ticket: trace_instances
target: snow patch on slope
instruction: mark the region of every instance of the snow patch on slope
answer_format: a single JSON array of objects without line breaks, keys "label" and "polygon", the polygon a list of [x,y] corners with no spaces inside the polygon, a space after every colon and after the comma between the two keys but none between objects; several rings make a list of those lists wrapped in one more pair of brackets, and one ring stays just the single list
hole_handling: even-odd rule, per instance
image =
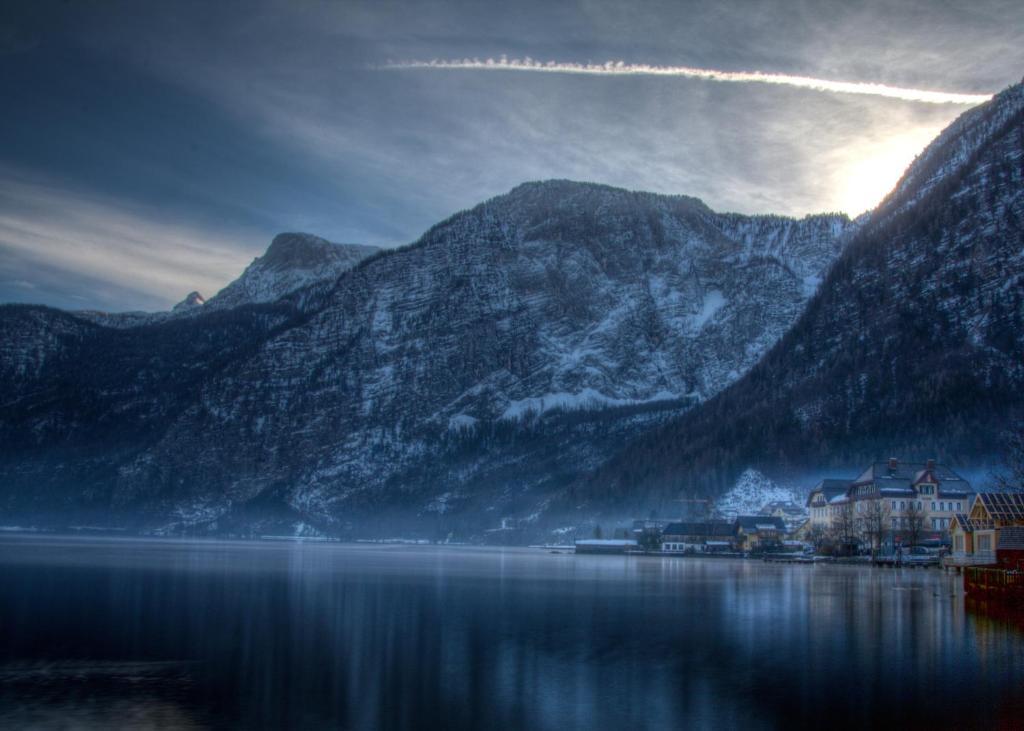
[{"label": "snow patch on slope", "polygon": [[701,310],[691,317],[690,321],[694,329],[698,330],[704,326],[727,302],[726,298],[720,290],[714,289],[705,294]]},{"label": "snow patch on slope", "polygon": [[777,484],[755,469],[748,469],[741,474],[733,488],[719,499],[715,506],[715,512],[721,516],[730,520],[739,515],[757,515],[767,503],[790,503],[801,506],[802,501],[798,495],[791,490]]},{"label": "snow patch on slope", "polygon": [[509,421],[517,420],[529,415],[540,415],[552,410],[560,409],[569,411],[596,408],[634,405],[674,400],[680,397],[667,391],[659,391],[649,398],[637,400],[609,397],[591,388],[586,388],[577,393],[554,393],[511,401],[499,419]]}]

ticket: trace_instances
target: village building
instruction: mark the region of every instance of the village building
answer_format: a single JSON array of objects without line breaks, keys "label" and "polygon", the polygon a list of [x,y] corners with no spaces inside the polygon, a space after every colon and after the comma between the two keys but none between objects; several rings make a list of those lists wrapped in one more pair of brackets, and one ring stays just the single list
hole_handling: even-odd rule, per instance
[{"label": "village building", "polygon": [[[991,557],[987,555],[982,557],[975,554],[974,533],[977,528],[991,528],[991,523],[979,524],[971,520],[966,513],[957,513],[951,523],[949,530],[951,553],[948,563],[955,565],[967,565],[973,563],[988,563]],[[968,558],[976,558],[979,560],[968,560]]]},{"label": "village building", "polygon": [[1011,571],[1024,572],[1024,526],[1012,526],[1001,529],[999,533],[996,551],[996,562],[999,567]]},{"label": "village building", "polygon": [[845,501],[847,491],[850,485],[850,480],[826,478],[819,482],[811,491],[805,504],[809,512],[810,525],[808,527],[808,532],[830,530],[837,503]]},{"label": "village building", "polygon": [[775,516],[762,516],[738,516],[735,521],[735,535],[734,542],[737,550],[748,552],[777,549],[782,546],[787,532],[785,523],[782,518]]},{"label": "village building", "polygon": [[812,529],[831,531],[836,528],[837,519],[841,514],[855,523],[861,533],[871,530],[891,548],[894,543],[905,543],[908,536],[918,541],[926,539],[944,542],[958,513],[966,511],[972,496],[969,482],[950,468],[931,460],[922,463],[902,462],[897,457],[872,464],[853,481],[823,480],[808,494],[807,505],[811,515]]},{"label": "village building", "polygon": [[774,501],[763,506],[758,514],[765,516],[778,517],[784,521],[788,533],[791,533],[804,523],[807,518],[807,511],[802,507],[789,501]]},{"label": "village building", "polygon": [[801,522],[790,530],[789,535],[790,539],[796,541],[804,543],[809,542],[814,538],[812,523],[811,518],[806,518]]},{"label": "village building", "polygon": [[913,529],[912,521],[918,522],[918,528],[927,531],[947,531],[957,513],[965,510],[971,496],[969,483],[954,471],[931,460],[924,463],[907,463],[892,457],[886,461],[874,463],[850,484],[848,495],[855,504],[855,511],[860,518],[868,511],[870,501],[878,501],[881,514],[885,515],[890,530],[895,532]]},{"label": "village building", "polygon": [[733,522],[721,521],[701,521],[697,522],[674,522],[667,525],[662,533],[662,551],[671,553],[690,552],[708,553],[713,552],[728,551],[732,549],[732,543],[735,533],[735,528]]},{"label": "village building", "polygon": [[576,554],[623,554],[639,550],[637,541],[629,539],[585,539],[575,541],[574,548]]},{"label": "village building", "polygon": [[[997,492],[981,492],[975,496],[968,513],[958,513],[950,526],[949,533],[952,546],[952,552],[947,564],[956,566],[997,564],[996,552],[999,548],[1001,534],[1004,530],[1024,527],[1024,492],[1001,493]],[[1009,535],[1003,549],[1009,551],[1017,533],[1014,529]]]}]

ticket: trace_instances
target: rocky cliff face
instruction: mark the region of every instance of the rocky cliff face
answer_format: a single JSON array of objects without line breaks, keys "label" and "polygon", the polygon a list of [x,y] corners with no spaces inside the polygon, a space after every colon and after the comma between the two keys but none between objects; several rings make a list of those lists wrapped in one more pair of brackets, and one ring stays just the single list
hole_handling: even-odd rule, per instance
[{"label": "rocky cliff face", "polygon": [[799,320],[759,364],[728,389],[683,417],[640,439],[598,472],[570,489],[566,504],[655,505],[681,492],[718,494],[749,466],[779,478],[833,467],[850,470],[888,453],[921,460],[934,457],[961,467],[994,462],[1004,431],[1024,414],[1024,129],[1024,87],[1016,86],[961,117],[924,152],[894,191],[858,231]]},{"label": "rocky cliff face", "polygon": [[[268,304],[230,308],[236,292],[249,302],[274,295],[261,282],[279,266],[302,269],[273,246],[236,283],[201,307],[199,315],[118,331],[38,308],[2,308],[0,326],[16,334],[18,344],[2,351],[2,368],[26,374],[0,396],[19,405],[0,416],[2,497],[10,511],[93,510],[102,515],[143,516],[149,525],[239,526],[286,514],[334,531],[384,513],[444,523],[473,519],[481,525],[507,514],[531,515],[543,510],[549,496],[627,441],[680,410],[710,397],[745,373],[796,319],[854,227],[839,214],[792,219],[717,214],[695,199],[654,195],[563,181],[528,184],[437,225],[413,246],[367,258],[339,278],[311,277],[312,283]],[[85,358],[103,377],[69,367]]]}]

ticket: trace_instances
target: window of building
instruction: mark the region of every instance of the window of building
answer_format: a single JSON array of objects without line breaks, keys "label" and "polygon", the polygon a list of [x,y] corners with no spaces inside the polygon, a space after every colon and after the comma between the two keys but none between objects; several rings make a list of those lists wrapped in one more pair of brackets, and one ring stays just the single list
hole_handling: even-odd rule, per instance
[{"label": "window of building", "polygon": [[892,510],[894,510],[894,512],[897,508],[897,503],[894,499],[892,502]]},{"label": "window of building", "polygon": [[992,550],[992,536],[989,534],[978,536],[978,550],[980,551],[987,552]]},{"label": "window of building", "polygon": [[958,512],[962,510],[961,506],[961,502],[958,501],[956,504],[956,509]]},{"label": "window of building", "polygon": [[954,550],[958,552],[963,552],[964,548],[964,541],[962,535],[955,535],[954,538]]},{"label": "window of building", "polygon": [[933,501],[931,503],[931,509],[932,511],[936,511],[936,503],[937,502]]},{"label": "window of building", "polygon": [[898,519],[894,518],[891,519],[891,524],[893,529],[897,529],[898,527]]}]

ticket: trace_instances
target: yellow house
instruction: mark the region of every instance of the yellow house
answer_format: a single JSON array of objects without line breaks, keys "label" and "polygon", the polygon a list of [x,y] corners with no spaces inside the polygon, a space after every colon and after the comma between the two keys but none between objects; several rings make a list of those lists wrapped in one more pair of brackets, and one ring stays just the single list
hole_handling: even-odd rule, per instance
[{"label": "yellow house", "polygon": [[973,522],[977,522],[979,527],[975,529],[974,546],[976,553],[994,554],[1000,529],[1009,526],[1024,526],[1024,493],[996,493],[989,492],[977,494],[968,517]]},{"label": "yellow house", "polygon": [[826,478],[820,481],[810,492],[805,505],[809,514],[809,521],[808,532],[815,530],[827,530],[831,528],[833,515],[836,508],[833,501],[844,498],[850,485],[850,480]]},{"label": "yellow house", "polygon": [[738,516],[735,521],[735,541],[738,549],[744,551],[758,551],[781,546],[786,533],[786,527],[784,521],[778,516]]},{"label": "yellow house", "polygon": [[954,566],[980,564],[992,564],[996,562],[995,553],[998,543],[998,537],[1001,529],[1010,526],[1024,526],[1024,493],[1004,493],[985,492],[976,494],[969,513],[956,515],[949,529],[952,547],[952,553],[949,563]]},{"label": "yellow house", "polygon": [[970,519],[966,513],[959,513],[954,516],[949,528],[952,557],[974,556],[974,533],[976,526]]}]

